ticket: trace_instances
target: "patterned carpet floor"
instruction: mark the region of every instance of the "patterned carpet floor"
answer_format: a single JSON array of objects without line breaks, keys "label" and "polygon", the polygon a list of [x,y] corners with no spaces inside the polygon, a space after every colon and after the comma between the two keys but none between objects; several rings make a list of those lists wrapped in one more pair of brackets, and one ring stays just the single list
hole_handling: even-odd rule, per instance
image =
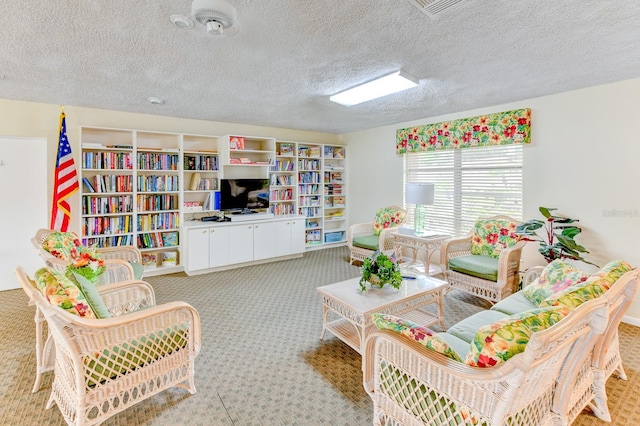
[{"label": "patterned carpet floor", "polygon": [[[148,278],[155,290],[158,304],[179,299],[190,303],[200,312],[202,324],[202,350],[196,361],[196,395],[191,395],[183,389],[170,389],[146,400],[108,420],[105,425],[369,425],[372,419],[372,404],[362,385],[361,356],[330,334],[321,342],[322,311],[316,287],[359,276],[359,268],[349,265],[347,248],[340,247],[306,253],[303,258],[190,277],[182,273]],[[40,392],[31,393],[35,372],[33,307],[27,306],[27,298],[22,290],[0,291],[0,321],[4,325],[0,330],[2,353],[0,360],[0,425],[64,425],[57,407],[45,411],[53,375],[47,372]],[[623,359],[629,380],[610,379],[608,383],[609,403],[614,422],[605,424],[587,412],[580,415],[574,425],[625,425],[640,424],[640,393],[636,389],[640,381],[640,359],[636,350],[640,343],[640,328],[622,324],[620,332]],[[452,290],[445,298],[445,321],[448,326],[489,306],[485,301]]]}]

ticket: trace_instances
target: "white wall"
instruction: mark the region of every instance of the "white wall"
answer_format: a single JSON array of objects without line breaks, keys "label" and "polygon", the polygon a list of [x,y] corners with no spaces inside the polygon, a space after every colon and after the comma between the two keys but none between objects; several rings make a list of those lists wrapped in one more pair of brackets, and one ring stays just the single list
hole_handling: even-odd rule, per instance
[{"label": "white wall", "polygon": [[[428,118],[342,135],[349,151],[349,224],[369,221],[376,209],[384,205],[402,203],[402,159],[395,154],[395,130],[401,128],[520,108],[532,108],[531,144],[524,148],[524,219],[539,218],[538,206],[559,208],[557,213],[579,219],[584,232],[577,240],[590,250],[588,259],[601,266],[611,259],[623,259],[635,266],[640,266],[640,198],[638,192],[640,177],[640,133],[637,128],[640,110],[640,78],[612,84],[435,117]],[[542,265],[545,261],[537,252],[537,244],[531,243],[526,247],[523,266]],[[640,297],[627,313],[633,323],[640,325]],[[582,263],[576,266],[588,271],[594,269]]]}]

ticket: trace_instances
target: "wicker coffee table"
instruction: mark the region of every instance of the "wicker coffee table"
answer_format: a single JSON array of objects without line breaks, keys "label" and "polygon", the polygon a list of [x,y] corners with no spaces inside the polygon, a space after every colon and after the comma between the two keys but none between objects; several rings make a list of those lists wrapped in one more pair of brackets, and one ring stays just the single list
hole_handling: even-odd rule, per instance
[{"label": "wicker coffee table", "polygon": [[[397,290],[387,285],[381,289],[373,289],[362,293],[358,284],[359,278],[352,279],[324,286],[317,288],[317,292],[322,295],[323,313],[323,327],[321,341],[324,337],[327,330],[362,355],[367,337],[373,326],[371,314],[376,312],[400,316],[426,327],[439,322],[444,332],[445,328],[443,316],[443,297],[448,287],[448,282],[423,275],[416,275],[415,279],[404,279],[401,288]],[[419,309],[430,304],[437,304],[438,309],[436,314]]]}]

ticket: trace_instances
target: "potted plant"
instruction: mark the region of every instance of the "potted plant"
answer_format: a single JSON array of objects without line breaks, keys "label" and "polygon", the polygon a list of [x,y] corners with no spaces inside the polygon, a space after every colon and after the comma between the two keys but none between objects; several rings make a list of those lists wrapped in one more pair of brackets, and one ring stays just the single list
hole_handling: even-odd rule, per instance
[{"label": "potted plant", "polygon": [[367,291],[366,283],[368,282],[373,287],[377,287],[382,288],[386,283],[396,289],[400,288],[402,281],[402,277],[398,266],[393,255],[390,257],[380,251],[376,251],[373,255],[364,259],[361,270],[362,276],[359,282],[361,291]]},{"label": "potted plant", "polygon": [[[518,225],[515,232],[520,235],[522,240],[527,241],[537,241],[541,244],[538,250],[547,261],[549,263],[556,259],[569,259],[581,261],[596,266],[598,266],[582,258],[582,253],[589,253],[587,249],[576,242],[574,238],[581,232],[581,228],[575,225],[579,220],[551,214],[558,209],[554,208],[539,207],[539,211],[544,216],[545,220],[533,219]],[[540,229],[542,236],[537,233]]]}]

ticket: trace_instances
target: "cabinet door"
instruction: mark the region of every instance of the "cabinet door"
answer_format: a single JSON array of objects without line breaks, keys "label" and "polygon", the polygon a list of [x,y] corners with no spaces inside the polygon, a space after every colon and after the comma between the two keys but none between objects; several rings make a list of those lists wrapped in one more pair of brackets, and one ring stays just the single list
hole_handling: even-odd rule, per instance
[{"label": "cabinet door", "polygon": [[282,256],[292,254],[291,224],[292,221],[289,220],[277,222],[276,243],[275,252],[275,256]]},{"label": "cabinet door", "polygon": [[229,257],[228,264],[232,264],[252,261],[254,257],[253,249],[254,245],[253,232],[253,225],[245,224],[246,225],[229,226],[228,249],[229,247],[228,253]]},{"label": "cabinet door", "polygon": [[291,253],[303,253],[305,250],[305,220],[301,218],[299,219],[295,219],[291,221]]},{"label": "cabinet door", "polygon": [[187,263],[186,267],[187,271],[194,271],[209,268],[209,228],[197,228],[187,230]]},{"label": "cabinet door", "polygon": [[269,222],[265,223],[258,223],[254,224],[254,260],[257,260],[269,258],[276,256],[276,241],[277,229],[276,222]]},{"label": "cabinet door", "polygon": [[209,229],[208,241],[209,245],[209,255],[208,262],[210,267],[214,267],[223,266],[230,263],[229,238],[229,227],[213,227]]}]

